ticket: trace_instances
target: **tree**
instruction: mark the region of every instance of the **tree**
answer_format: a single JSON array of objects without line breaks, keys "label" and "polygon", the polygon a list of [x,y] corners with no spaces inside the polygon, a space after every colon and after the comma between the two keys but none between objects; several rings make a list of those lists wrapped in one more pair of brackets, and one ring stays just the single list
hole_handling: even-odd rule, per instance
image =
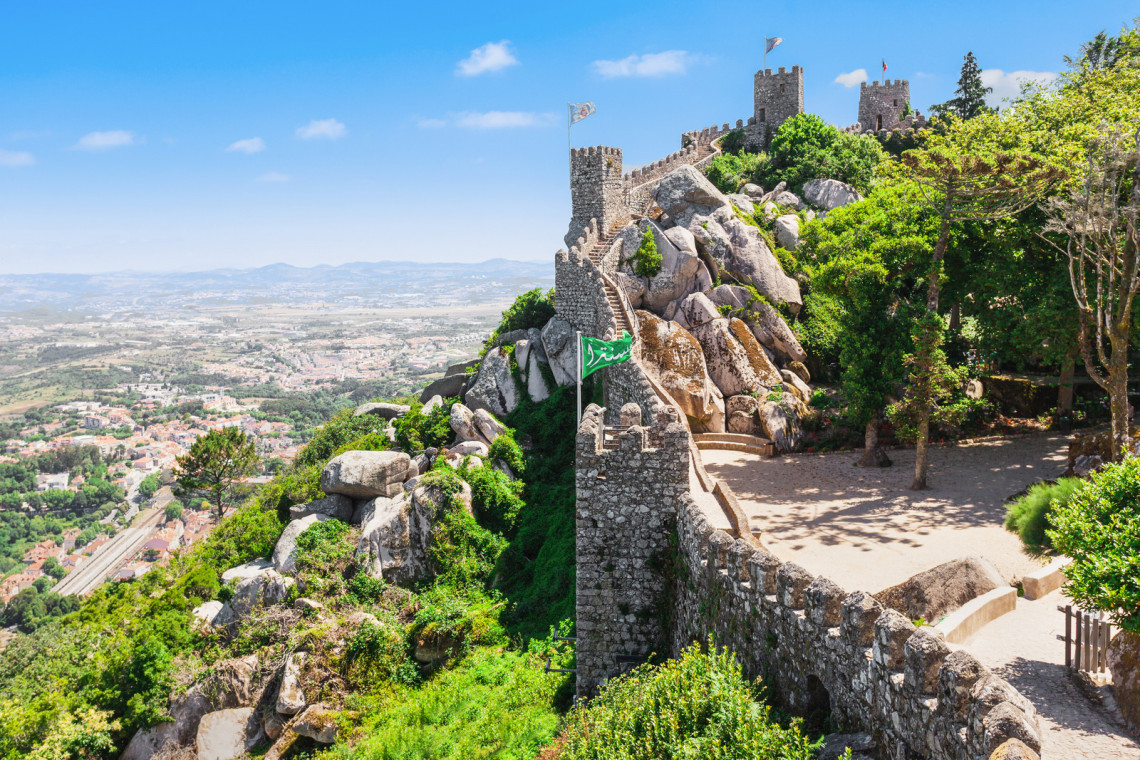
[{"label": "tree", "polygon": [[177,458],[175,472],[178,483],[178,495],[194,495],[209,498],[216,505],[219,521],[224,514],[225,509],[236,502],[238,482],[253,471],[257,463],[257,455],[254,442],[242,431],[234,426],[208,432],[196,440],[187,454]]},{"label": "tree", "polygon": [[908,397],[917,429],[915,475],[911,488],[917,491],[926,488],[930,423],[934,403],[945,384],[943,341],[943,324],[939,311],[945,259],[950,240],[951,227],[959,222],[995,220],[1015,214],[1034,204],[1060,176],[1060,171],[1038,157],[1022,153],[982,152],[972,143],[973,131],[956,132],[953,123],[948,135],[932,138],[928,149],[907,151],[901,159],[910,176],[921,187],[923,200],[940,218],[940,228],[927,275],[927,319],[923,320],[915,334],[915,353],[910,356],[912,383]]},{"label": "tree", "polygon": [[1066,592],[1074,602],[1106,612],[1112,620],[1125,630],[1140,634],[1140,529],[1140,458],[1131,457],[1095,473],[1077,489],[1065,503],[1056,502],[1050,513],[1049,520],[1053,527],[1047,533],[1055,548],[1073,560],[1064,572],[1067,579]]},{"label": "tree", "polygon": [[168,522],[179,519],[184,511],[184,506],[179,500],[173,500],[167,504],[164,511],[165,520]]},{"label": "tree", "polygon": [[971,119],[979,115],[994,110],[985,104],[985,96],[992,92],[992,88],[984,86],[981,77],[981,71],[972,52],[968,52],[965,57],[956,91],[956,97],[944,103],[931,106],[932,114],[938,117],[952,116],[965,120]]},{"label": "tree", "polygon": [[1090,41],[1082,44],[1079,58],[1075,59],[1069,56],[1063,57],[1070,69],[1087,70],[1110,69],[1120,64],[1132,66],[1140,65],[1140,18],[1136,18],[1133,29],[1123,28],[1119,37],[1109,37],[1103,29]]},{"label": "tree", "polygon": [[887,157],[877,140],[873,137],[843,133],[814,114],[799,114],[783,122],[775,134],[769,148],[769,162],[760,179],[769,187],[785,180],[790,190],[799,192],[805,182],[819,178],[837,179],[852,185],[861,193],[869,192],[876,170]]},{"label": "tree", "polygon": [[144,478],[139,485],[138,490],[141,495],[146,498],[152,497],[161,487],[161,482],[157,473],[151,473]]},{"label": "tree", "polygon": [[864,466],[887,466],[891,462],[879,445],[878,433],[889,398],[897,395],[904,382],[903,357],[910,349],[910,333],[916,311],[922,306],[921,280],[914,274],[924,271],[923,263],[929,256],[938,228],[938,219],[919,201],[917,188],[911,183],[901,183],[881,188],[862,202],[833,210],[825,220],[807,227],[796,254],[809,263],[813,289],[838,300],[842,307],[838,315],[840,380],[847,407],[847,420],[864,427],[864,454],[857,464]]},{"label": "tree", "polygon": [[1088,375],[1109,394],[1112,423],[1112,460],[1119,458],[1129,445],[1128,360],[1135,297],[1140,285],[1140,129],[1133,136],[1116,127],[1104,126],[1098,138],[1090,142],[1082,182],[1067,195],[1050,200],[1048,231],[1064,237],[1073,295],[1077,304],[1080,352]]}]

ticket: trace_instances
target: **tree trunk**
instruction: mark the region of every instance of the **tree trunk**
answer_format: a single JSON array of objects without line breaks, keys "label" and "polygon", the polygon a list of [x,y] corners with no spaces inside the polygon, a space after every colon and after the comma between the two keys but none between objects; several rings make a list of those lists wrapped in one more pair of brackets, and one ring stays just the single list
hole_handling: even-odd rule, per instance
[{"label": "tree trunk", "polygon": [[1060,431],[1066,433],[1070,432],[1074,398],[1074,384],[1076,364],[1079,349],[1074,344],[1065,355],[1061,367],[1059,381],[1057,405],[1057,425]]},{"label": "tree trunk", "polygon": [[919,433],[916,445],[915,476],[911,486],[911,490],[923,490],[927,488],[928,453],[929,441],[929,415],[919,421]]},{"label": "tree trunk", "polygon": [[890,466],[892,462],[880,445],[879,438],[880,416],[876,414],[866,423],[865,432],[865,446],[863,455],[855,464],[860,467],[885,467]]},{"label": "tree trunk", "polygon": [[[949,242],[951,199],[948,193],[943,211],[940,233],[932,258],[928,284],[927,309],[929,314],[937,316],[939,305],[942,265]],[[927,488],[927,473],[928,463],[927,452],[929,441],[930,420],[932,413],[932,400],[927,400],[918,413],[918,428],[919,432],[916,449],[915,476],[911,490],[921,490]]]},{"label": "tree trunk", "polygon": [[1111,349],[1108,377],[1110,400],[1112,439],[1111,461],[1120,461],[1131,444],[1129,430],[1129,407],[1127,389],[1127,354],[1128,340],[1114,335],[1110,337]]}]

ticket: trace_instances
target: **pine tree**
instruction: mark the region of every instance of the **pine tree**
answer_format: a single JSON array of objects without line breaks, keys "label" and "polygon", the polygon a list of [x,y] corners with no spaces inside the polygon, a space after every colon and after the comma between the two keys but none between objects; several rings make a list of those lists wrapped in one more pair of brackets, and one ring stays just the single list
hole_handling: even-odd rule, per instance
[{"label": "pine tree", "polygon": [[963,119],[970,119],[980,114],[994,110],[985,104],[985,96],[992,92],[992,88],[983,86],[980,69],[972,52],[968,52],[964,60],[956,93],[956,97],[944,103],[932,106],[931,111],[936,116],[943,117],[950,115]]}]

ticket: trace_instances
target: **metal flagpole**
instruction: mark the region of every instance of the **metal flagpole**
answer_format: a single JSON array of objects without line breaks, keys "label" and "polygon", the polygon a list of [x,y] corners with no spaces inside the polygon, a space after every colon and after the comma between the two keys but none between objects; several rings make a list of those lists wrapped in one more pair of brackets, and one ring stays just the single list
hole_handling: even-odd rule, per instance
[{"label": "metal flagpole", "polygon": [[580,427],[582,416],[582,403],[581,399],[582,385],[582,344],[581,339],[582,335],[581,331],[577,331],[577,418],[578,426]]}]

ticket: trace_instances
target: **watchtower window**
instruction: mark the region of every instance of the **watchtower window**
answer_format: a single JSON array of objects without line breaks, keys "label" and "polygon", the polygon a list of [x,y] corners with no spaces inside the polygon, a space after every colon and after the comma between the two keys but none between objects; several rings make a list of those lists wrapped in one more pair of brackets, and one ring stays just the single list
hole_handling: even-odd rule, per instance
[{"label": "watchtower window", "polygon": [[898,105],[898,100],[896,99],[894,99],[893,104],[893,106],[897,107]]},{"label": "watchtower window", "polygon": [[764,122],[766,121],[766,109],[762,107],[759,111],[759,121]]},{"label": "watchtower window", "polygon": [[781,83],[780,86],[780,92],[781,94],[785,93],[785,84]]},{"label": "watchtower window", "polygon": [[876,130],[883,130],[883,123],[882,114],[876,116],[876,125],[877,123]]}]

